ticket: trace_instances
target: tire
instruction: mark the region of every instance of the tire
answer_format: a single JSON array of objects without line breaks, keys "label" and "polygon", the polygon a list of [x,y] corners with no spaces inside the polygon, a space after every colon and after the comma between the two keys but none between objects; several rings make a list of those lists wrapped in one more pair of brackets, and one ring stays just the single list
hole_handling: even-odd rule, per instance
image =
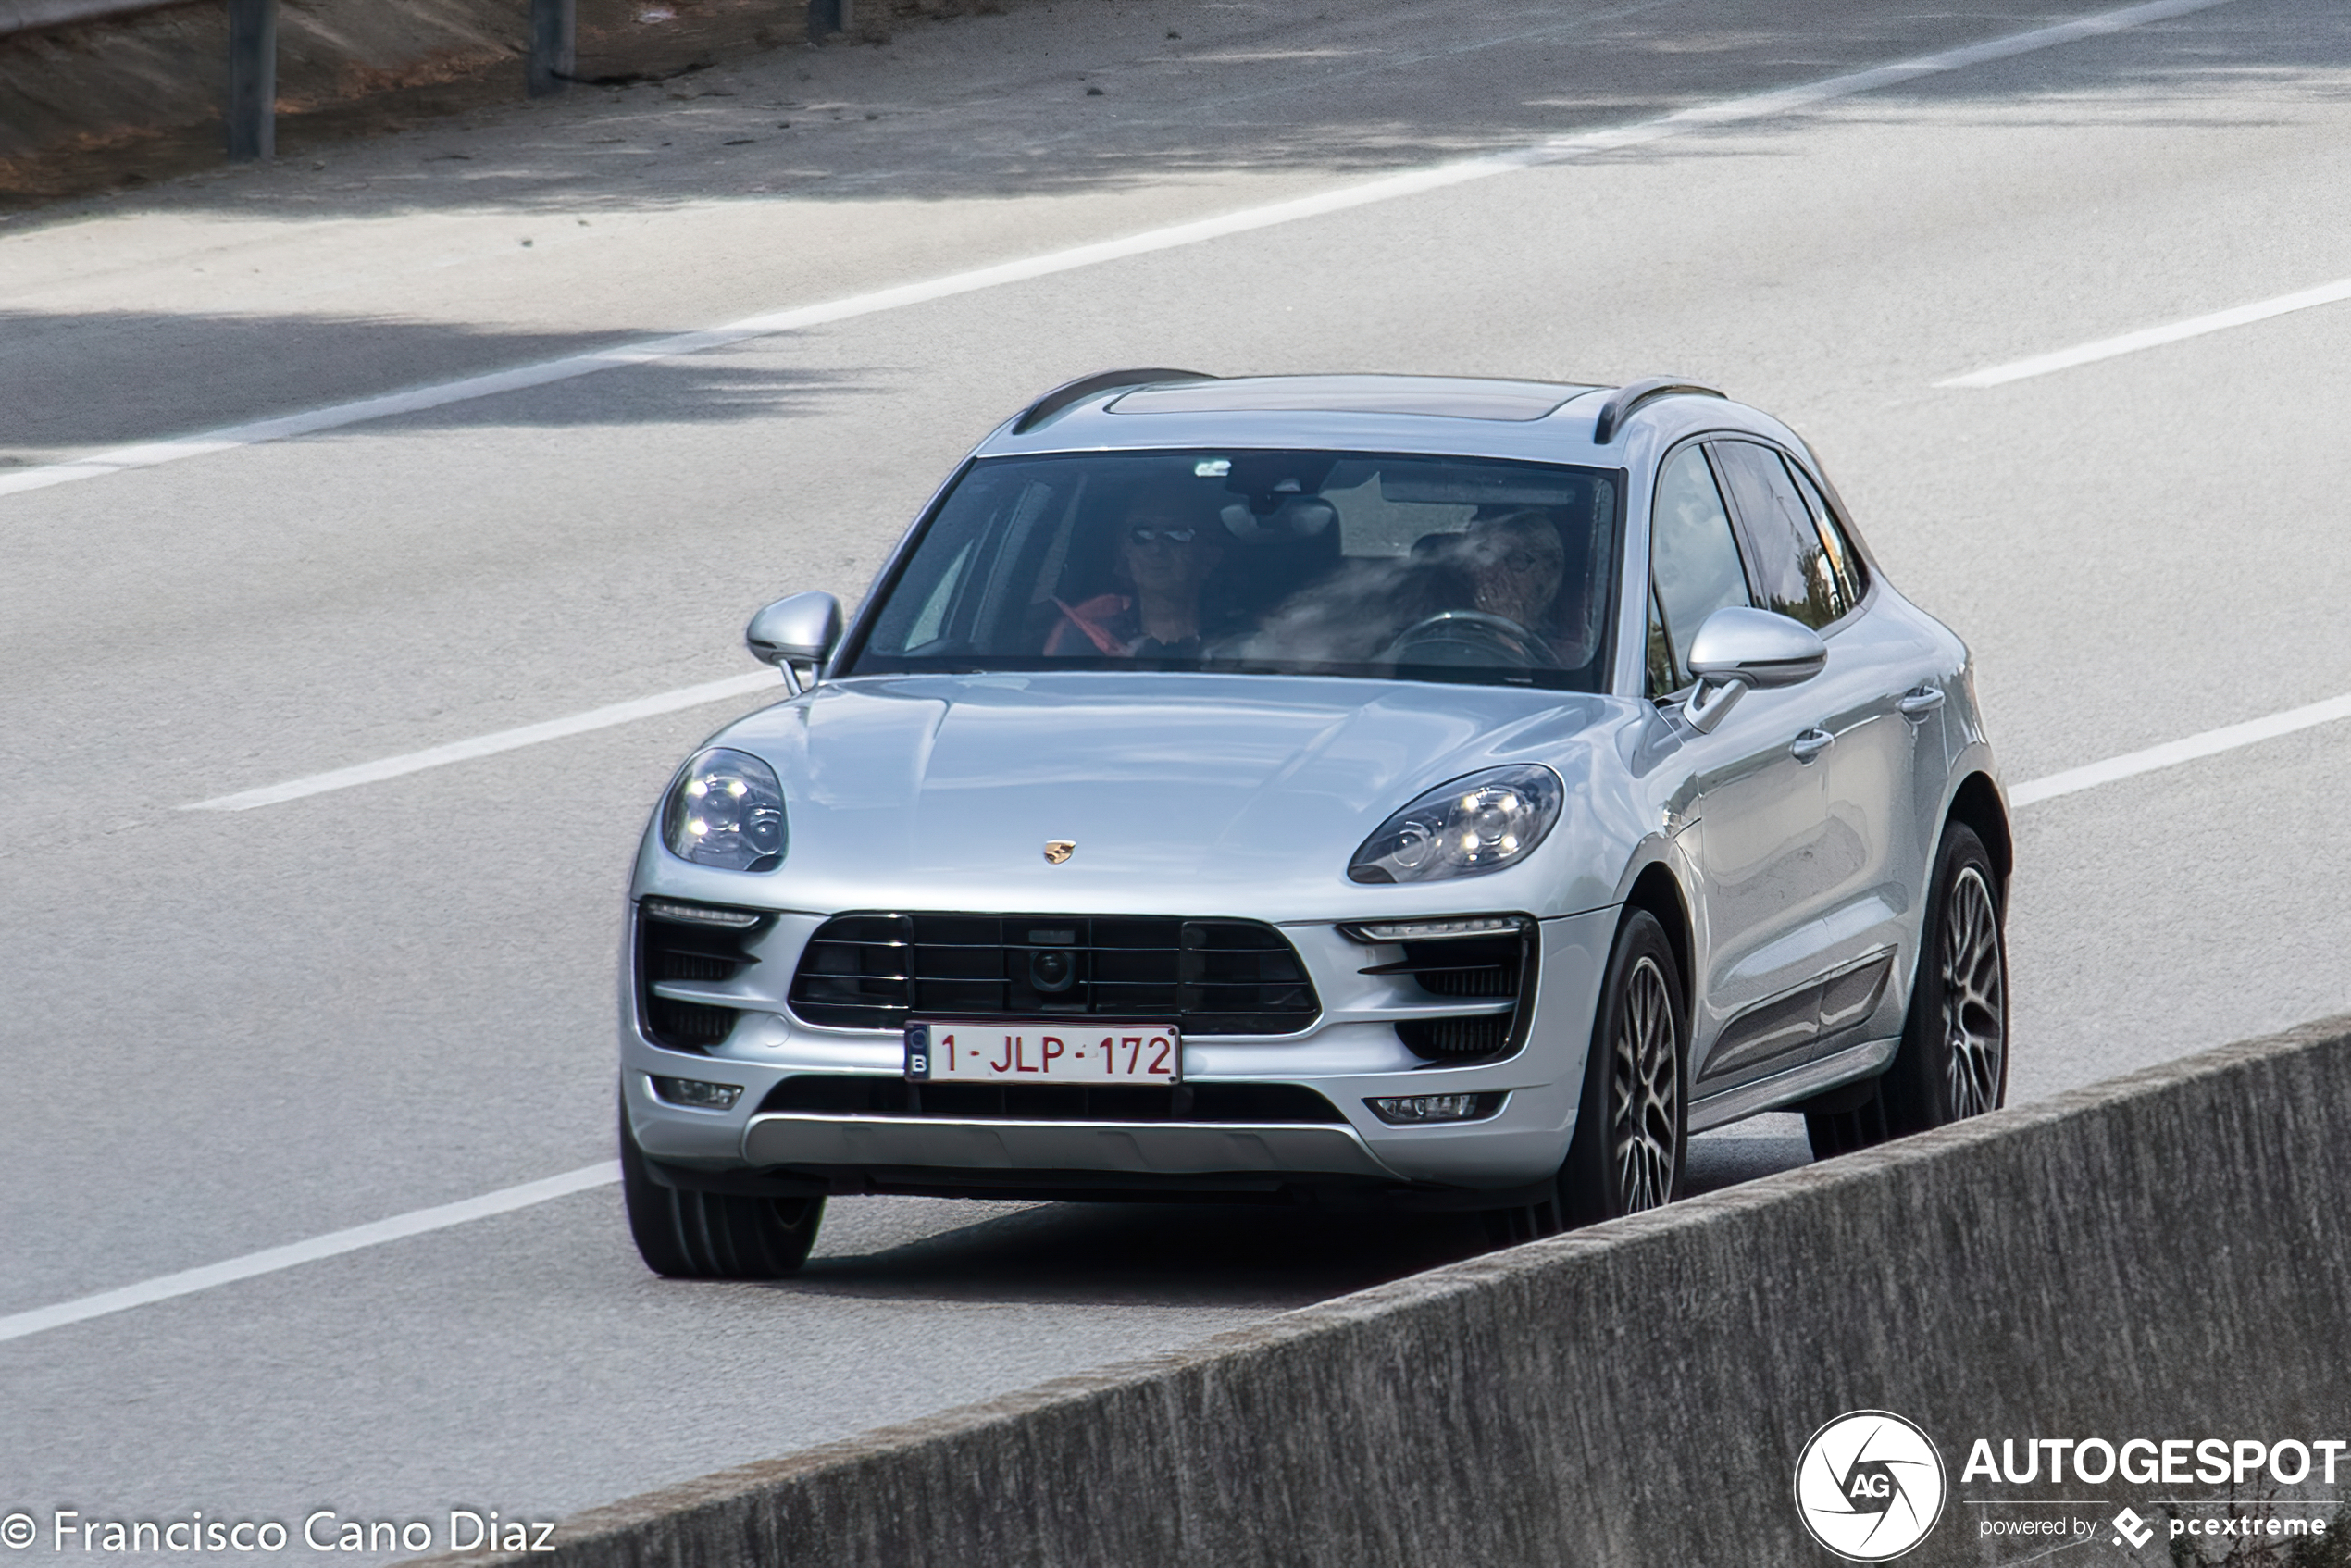
[{"label": "tire", "polygon": [[683,1190],[655,1181],[629,1127],[625,1108],[620,1115],[619,1140],[623,1191],[631,1234],[641,1259],[652,1271],[665,1277],[760,1280],[788,1277],[797,1272],[809,1255],[822,1221],[826,1201],[821,1197],[783,1199]]},{"label": "tire", "polygon": [[1962,824],[1952,823],[1939,846],[1909,1005],[1897,1054],[1869,1096],[1850,1109],[1807,1114],[1808,1134],[1816,1157],[1827,1158],[1999,1108],[2005,1101],[2009,1052],[2008,978],[2000,879],[1978,835]]},{"label": "tire", "polygon": [[1558,1180],[1561,1218],[1571,1227],[1661,1206],[1681,1196],[1687,1144],[1687,1024],[1679,965],[1661,923],[1646,910],[1630,910],[1618,933],[1609,962],[1586,1066],[1576,1127]]}]

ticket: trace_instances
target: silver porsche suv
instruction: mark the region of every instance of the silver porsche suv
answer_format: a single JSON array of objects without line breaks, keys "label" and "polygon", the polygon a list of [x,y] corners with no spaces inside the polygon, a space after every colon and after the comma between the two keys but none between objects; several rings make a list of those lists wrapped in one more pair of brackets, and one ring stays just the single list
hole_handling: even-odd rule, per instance
[{"label": "silver porsche suv", "polygon": [[1769,1109],[1803,1112],[1817,1152],[1832,1154],[1999,1106],[2007,1078],[2008,815],[1960,640],[1896,591],[1802,439],[1766,415],[1686,382],[1608,386],[1393,376],[1215,377],[1161,369],[1104,373],[1051,392],[993,432],[947,479],[846,625],[829,594],[797,593],[752,618],[751,650],[780,671],[779,702],[722,729],[681,765],[643,835],[630,891],[621,1013],[621,1150],[629,1223],[645,1262],[665,1276],[774,1277],[801,1266],[830,1194],[1243,1199],[1477,1209],[1502,1241],[1663,1204],[1679,1190],[1689,1136]]}]

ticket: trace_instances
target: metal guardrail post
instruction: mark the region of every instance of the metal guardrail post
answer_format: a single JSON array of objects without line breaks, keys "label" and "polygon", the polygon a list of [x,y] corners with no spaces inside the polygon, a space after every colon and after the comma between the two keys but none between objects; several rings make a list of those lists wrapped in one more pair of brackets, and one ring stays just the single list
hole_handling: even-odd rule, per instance
[{"label": "metal guardrail post", "polygon": [[852,26],[852,0],[808,0],[807,37],[811,44],[846,31]]},{"label": "metal guardrail post", "polygon": [[229,0],[229,67],[226,111],[228,156],[230,161],[266,160],[275,156],[274,117],[276,63],[277,0]]},{"label": "metal guardrail post", "polygon": [[569,83],[576,68],[576,0],[530,0],[529,53],[528,66],[528,93],[536,98],[563,91]]}]

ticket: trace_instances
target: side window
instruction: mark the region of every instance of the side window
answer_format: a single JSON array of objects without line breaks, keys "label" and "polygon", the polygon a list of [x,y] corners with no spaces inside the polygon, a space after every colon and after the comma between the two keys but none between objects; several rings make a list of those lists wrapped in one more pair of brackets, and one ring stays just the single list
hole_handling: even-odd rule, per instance
[{"label": "side window", "polygon": [[1827,552],[1843,586],[1849,604],[1858,604],[1867,589],[1866,574],[1857,552],[1853,548],[1822,492],[1800,466],[1789,461],[1786,465],[1810,508]]},{"label": "side window", "polygon": [[1727,513],[1702,449],[1693,442],[1670,456],[1659,477],[1651,524],[1653,612],[1662,616],[1673,690],[1689,684],[1688,659],[1691,643],[1703,621],[1718,608],[1750,604],[1746,577]]},{"label": "side window", "polygon": [[973,542],[967,540],[956,551],[936,586],[925,601],[905,635],[906,645],[910,650],[925,647],[940,640],[943,635],[948,610],[956,590],[962,582],[973,548]]},{"label": "side window", "polygon": [[1830,624],[1850,608],[1844,587],[1824,548],[1821,532],[1777,452],[1755,442],[1725,439],[1710,443],[1735,502],[1750,550],[1749,562],[1760,605],[1817,629]]}]

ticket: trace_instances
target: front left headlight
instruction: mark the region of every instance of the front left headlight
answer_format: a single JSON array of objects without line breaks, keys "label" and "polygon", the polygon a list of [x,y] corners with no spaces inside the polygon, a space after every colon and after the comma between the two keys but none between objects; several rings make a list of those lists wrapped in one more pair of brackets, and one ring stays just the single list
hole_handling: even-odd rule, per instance
[{"label": "front left headlight", "polygon": [[781,862],[789,840],[784,798],[774,770],[759,758],[737,750],[720,747],[698,753],[673,785],[663,813],[662,837],[669,852],[691,863],[731,870],[763,872],[775,869]]},{"label": "front left headlight", "polygon": [[1518,765],[1482,771],[1449,782],[1422,795],[1381,825],[1356,852],[1348,869],[1350,880],[1375,884],[1430,881],[1489,873],[1521,863],[1540,843],[1558,819],[1565,792],[1559,775],[1540,765]]}]

